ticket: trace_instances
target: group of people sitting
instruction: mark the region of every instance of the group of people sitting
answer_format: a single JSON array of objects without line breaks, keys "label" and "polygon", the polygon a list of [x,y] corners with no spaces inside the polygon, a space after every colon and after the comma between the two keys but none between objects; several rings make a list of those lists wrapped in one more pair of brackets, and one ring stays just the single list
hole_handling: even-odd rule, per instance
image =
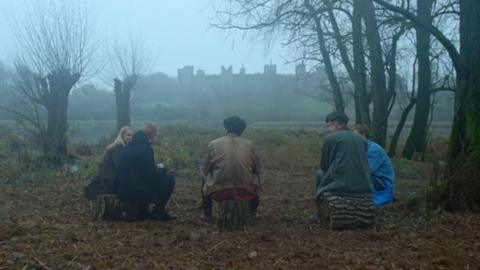
[{"label": "group of people sitting", "polygon": [[[135,217],[129,216],[124,218],[127,220],[143,220],[148,219],[164,221],[176,219],[166,211],[165,207],[173,192],[175,185],[174,177],[168,174],[165,168],[158,166],[155,162],[153,149],[151,145],[153,144],[157,134],[157,129],[155,125],[151,123],[145,123],[141,129],[134,133],[132,129],[127,126],[122,128],[114,142],[108,146],[102,161],[99,166],[99,171],[90,184],[85,188],[84,193],[86,198],[94,200],[100,195],[105,194],[115,194],[120,201],[136,208]],[[149,207],[153,204],[152,211]]]},{"label": "group of people sitting", "polygon": [[391,162],[388,156],[382,147],[373,141],[368,140],[369,131],[368,126],[362,124],[354,126],[352,130],[347,127],[349,119],[343,112],[334,112],[326,116],[327,131],[330,133],[325,137],[321,152],[321,161],[319,170],[317,172],[316,193],[317,199],[323,194],[327,192],[347,196],[357,195],[366,197],[371,196],[374,204],[377,207],[387,204],[392,203],[394,199],[394,191],[395,173]]},{"label": "group of people sitting", "polygon": [[[175,185],[175,179],[162,164],[156,164],[152,145],[157,135],[157,127],[151,123],[145,123],[141,129],[135,132],[129,127],[123,127],[114,142],[108,146],[98,172],[90,184],[84,190],[85,197],[93,200],[103,194],[115,194],[120,201],[137,209],[136,216],[128,220],[143,220],[147,219],[165,221],[175,219],[165,208],[173,192]],[[322,150],[320,168],[317,172],[316,198],[326,191],[341,194],[360,194],[372,197],[375,207],[393,202],[394,176],[393,166],[382,147],[368,139],[368,126],[358,125],[351,130],[347,128],[348,118],[343,112],[334,112],[325,117],[329,134],[325,138]],[[212,216],[212,201],[249,201],[252,213],[255,214],[260,202],[259,193],[262,189],[260,174],[260,161],[254,143],[241,137],[247,123],[236,115],[223,120],[224,136],[209,142],[204,167],[204,176],[202,182],[202,219],[209,220]]]}]

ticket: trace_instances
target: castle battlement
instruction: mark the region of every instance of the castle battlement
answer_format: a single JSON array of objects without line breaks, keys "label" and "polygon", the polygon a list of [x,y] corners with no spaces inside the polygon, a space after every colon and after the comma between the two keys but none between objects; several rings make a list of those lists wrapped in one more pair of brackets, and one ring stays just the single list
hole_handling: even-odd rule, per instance
[{"label": "castle battlement", "polygon": [[232,65],[226,67],[222,65],[219,74],[207,74],[199,67],[195,73],[193,66],[186,66],[177,70],[177,78],[181,91],[201,94],[206,93],[222,94],[239,91],[243,92],[246,91],[258,94],[264,93],[268,93],[272,91],[278,92],[285,91],[295,91],[300,88],[304,89],[308,85],[306,82],[309,76],[304,63],[298,64],[295,68],[295,74],[278,74],[276,64],[265,64],[263,73],[247,73],[243,64],[238,73],[234,73]]}]

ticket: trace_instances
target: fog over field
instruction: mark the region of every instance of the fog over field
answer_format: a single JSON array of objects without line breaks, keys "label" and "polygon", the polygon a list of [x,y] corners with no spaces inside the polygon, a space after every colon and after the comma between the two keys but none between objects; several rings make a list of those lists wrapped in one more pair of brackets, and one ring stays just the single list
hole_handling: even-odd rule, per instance
[{"label": "fog over field", "polygon": [[480,269],[480,0],[0,0],[0,269],[8,269],[340,269]]},{"label": "fog over field", "polygon": [[[33,63],[39,64],[40,59],[32,59],[32,50],[57,46],[33,36],[35,25],[43,24],[44,28],[54,25],[55,12],[73,10],[70,18],[56,18],[60,20],[77,20],[83,29],[69,29],[85,32],[83,43],[72,33],[71,38],[86,49],[80,65],[68,68],[81,70],[81,75],[69,91],[67,114],[70,121],[118,120],[119,109],[125,109],[132,120],[139,122],[148,120],[161,122],[218,123],[226,116],[237,114],[252,122],[283,122],[322,121],[328,111],[345,110],[353,121],[359,117],[354,100],[354,84],[348,80],[348,69],[344,67],[332,39],[325,44],[331,51],[330,60],[336,79],[329,75],[331,67],[321,60],[324,55],[314,46],[305,44],[312,42],[309,32],[305,34],[305,41],[297,41],[283,24],[263,29],[255,24],[261,25],[259,14],[268,11],[259,9],[257,14],[234,15],[235,2],[215,0],[147,1],[112,0],[100,1],[0,1],[0,64],[1,90],[6,93],[0,104],[4,107],[15,108],[18,103],[27,102],[19,91],[15,71],[21,65],[27,69]],[[398,36],[397,81],[393,95],[389,94],[389,118],[396,122],[403,117],[402,112],[409,108],[405,118],[409,122],[413,121],[414,111],[409,104],[414,100],[417,77],[411,72],[415,57],[411,49],[412,30]],[[432,121],[437,122],[450,122],[453,118],[453,95],[449,92],[439,92],[432,99]],[[128,107],[118,106],[114,92],[116,78],[128,86]],[[444,76],[450,72],[445,66],[444,52],[435,47],[440,56],[434,82],[440,87],[446,88]],[[11,119],[20,117],[11,110],[0,110],[0,119]],[[338,24],[346,31],[348,27],[345,17],[338,15]],[[33,71],[48,74],[50,68],[35,67]],[[367,88],[368,106],[374,110],[370,92]],[[55,58],[54,54],[45,54],[44,60]],[[35,49],[24,44],[43,44]],[[55,35],[61,33],[45,32],[38,35]],[[41,107],[38,111],[39,116],[45,113]],[[339,102],[336,91],[342,92]],[[389,134],[393,134],[395,128],[391,127]],[[350,49],[349,40],[345,45]],[[252,30],[241,30],[245,27]]]},{"label": "fog over field", "polygon": [[[270,47],[260,42],[256,42],[253,34],[245,37],[240,33],[230,34],[210,26],[211,20],[215,15],[212,5],[216,0],[180,0],[176,1],[128,0],[104,0],[100,1],[88,0],[83,2],[89,7],[89,15],[94,21],[97,37],[102,42],[107,42],[114,38],[124,42],[130,35],[140,36],[146,49],[155,59],[151,72],[162,72],[172,76],[176,76],[178,68],[188,65],[202,68],[208,73],[219,73],[221,65],[233,65],[237,73],[243,64],[250,72],[262,72],[264,64],[272,62],[276,64],[280,73],[290,73],[294,71],[294,64],[285,64],[291,53],[277,44]],[[11,25],[17,21],[21,21],[31,4],[40,1],[30,0],[13,1],[3,0],[0,3],[0,59],[6,61],[11,60],[16,53],[14,32]],[[41,0],[42,5],[49,5],[50,0]]]}]

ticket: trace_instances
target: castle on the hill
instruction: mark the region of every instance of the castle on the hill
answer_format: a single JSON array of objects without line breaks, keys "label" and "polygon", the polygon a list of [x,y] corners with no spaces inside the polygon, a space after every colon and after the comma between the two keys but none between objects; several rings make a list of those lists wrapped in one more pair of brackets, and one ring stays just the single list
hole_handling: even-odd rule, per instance
[{"label": "castle on the hill", "polygon": [[[183,92],[196,95],[207,95],[212,94],[221,95],[248,94],[258,96],[286,93],[293,93],[297,91],[308,91],[308,88],[316,88],[317,92],[320,86],[319,82],[323,81],[323,72],[308,73],[304,63],[296,65],[294,74],[278,74],[276,65],[272,64],[265,64],[263,73],[248,74],[243,66],[238,73],[233,73],[232,65],[226,68],[222,65],[220,74],[207,75],[204,70],[198,69],[194,72],[194,66],[188,66],[178,69],[177,78],[180,90]],[[315,81],[311,79],[315,77]]]}]

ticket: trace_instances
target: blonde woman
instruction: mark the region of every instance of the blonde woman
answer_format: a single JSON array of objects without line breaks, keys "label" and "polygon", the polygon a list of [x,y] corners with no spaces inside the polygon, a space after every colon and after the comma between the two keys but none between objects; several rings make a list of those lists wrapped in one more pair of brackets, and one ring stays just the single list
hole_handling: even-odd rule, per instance
[{"label": "blonde woman", "polygon": [[84,192],[84,196],[88,199],[94,200],[98,195],[105,194],[112,194],[113,192],[115,175],[115,168],[117,164],[120,153],[124,147],[132,140],[133,134],[133,130],[129,126],[125,126],[120,129],[119,133],[114,142],[106,147],[106,151],[100,164],[99,165],[99,169],[97,173],[89,185],[85,188]]},{"label": "blonde woman", "polygon": [[[138,220],[149,218],[153,220],[164,221],[176,219],[166,211],[165,207],[171,196],[175,186],[175,180],[174,176],[168,174],[165,169],[160,169],[155,166],[154,153],[152,146],[157,134],[157,127],[152,123],[146,122],[142,128],[133,135],[133,139],[120,155],[116,168],[118,176],[115,183],[115,193],[120,201],[126,204],[134,206],[136,205],[139,212]],[[150,214],[149,207],[150,203],[155,205]]]}]

